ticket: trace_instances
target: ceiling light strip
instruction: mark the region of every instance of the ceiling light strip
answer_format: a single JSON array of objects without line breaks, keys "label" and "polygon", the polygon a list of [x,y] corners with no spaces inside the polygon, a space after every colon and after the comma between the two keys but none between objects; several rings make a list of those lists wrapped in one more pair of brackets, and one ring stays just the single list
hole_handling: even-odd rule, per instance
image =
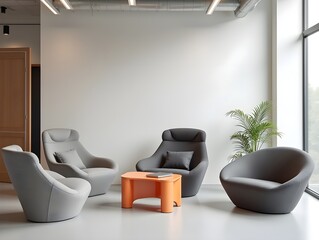
[{"label": "ceiling light strip", "polygon": [[214,11],[217,6],[220,2],[222,0],[213,0],[209,6],[206,12],[206,15],[211,15]]},{"label": "ceiling light strip", "polygon": [[64,6],[66,9],[71,10],[73,9],[72,5],[70,4],[69,0],[60,0],[60,1]]},{"label": "ceiling light strip", "polygon": [[136,6],[136,0],[128,0],[128,4],[131,6]]},{"label": "ceiling light strip", "polygon": [[52,0],[41,0],[42,3],[46,5],[46,6],[52,13],[56,14],[56,15],[60,13],[58,9],[53,5]]}]

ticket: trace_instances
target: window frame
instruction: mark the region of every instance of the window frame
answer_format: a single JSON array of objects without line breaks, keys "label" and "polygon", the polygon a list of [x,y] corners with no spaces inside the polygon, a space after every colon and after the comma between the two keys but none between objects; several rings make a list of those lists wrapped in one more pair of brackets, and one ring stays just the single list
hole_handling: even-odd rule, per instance
[{"label": "window frame", "polygon": [[[308,112],[308,105],[309,107],[308,98],[309,97],[308,90],[308,37],[319,31],[319,23],[318,23],[313,26],[309,28],[308,27],[308,0],[304,0],[303,3],[303,27],[302,31],[303,45],[303,96],[303,149],[308,152],[309,148],[308,136]],[[311,189],[307,185],[306,192],[308,193],[314,197],[318,199],[319,199],[319,192],[317,192]]]}]

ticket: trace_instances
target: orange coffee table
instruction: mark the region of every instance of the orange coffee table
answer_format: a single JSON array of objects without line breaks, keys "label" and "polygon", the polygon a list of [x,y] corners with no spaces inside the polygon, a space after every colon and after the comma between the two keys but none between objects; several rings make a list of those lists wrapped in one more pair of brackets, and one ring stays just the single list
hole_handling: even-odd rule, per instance
[{"label": "orange coffee table", "polygon": [[173,174],[172,176],[159,178],[151,178],[146,176],[150,172],[127,172],[121,176],[122,188],[122,208],[132,208],[133,202],[137,199],[152,197],[161,198],[161,212],[168,213],[173,211],[174,202],[178,208],[181,204],[181,175]]}]

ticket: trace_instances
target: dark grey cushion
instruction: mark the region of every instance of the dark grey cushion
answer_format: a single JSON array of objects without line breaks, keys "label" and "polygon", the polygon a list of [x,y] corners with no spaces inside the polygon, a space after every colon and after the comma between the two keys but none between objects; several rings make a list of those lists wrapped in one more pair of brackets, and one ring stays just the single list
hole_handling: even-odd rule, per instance
[{"label": "dark grey cushion", "polygon": [[168,151],[167,154],[165,162],[163,166],[163,168],[172,168],[189,170],[190,163],[194,152],[192,151],[182,151],[176,152],[172,151]]},{"label": "dark grey cushion", "polygon": [[73,165],[81,169],[86,168],[86,167],[83,163],[76,150],[68,150],[70,151],[62,152],[55,152],[55,157],[60,160],[58,161],[62,163],[66,163],[72,165]]}]

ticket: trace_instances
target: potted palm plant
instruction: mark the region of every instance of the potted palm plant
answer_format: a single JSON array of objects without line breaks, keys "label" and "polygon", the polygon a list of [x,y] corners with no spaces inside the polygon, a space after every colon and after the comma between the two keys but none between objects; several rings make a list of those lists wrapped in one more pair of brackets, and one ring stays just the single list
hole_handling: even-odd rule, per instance
[{"label": "potted palm plant", "polygon": [[271,103],[267,101],[263,101],[258,105],[254,108],[251,114],[245,114],[242,110],[238,109],[233,110],[226,113],[226,115],[238,121],[237,125],[240,129],[240,130],[231,135],[230,139],[234,141],[235,145],[235,153],[231,156],[230,161],[233,161],[240,157],[244,155],[258,150],[262,148],[263,144],[269,142],[273,136],[277,136],[281,137],[282,133],[278,132],[277,129],[271,121],[270,119],[271,109]]}]

